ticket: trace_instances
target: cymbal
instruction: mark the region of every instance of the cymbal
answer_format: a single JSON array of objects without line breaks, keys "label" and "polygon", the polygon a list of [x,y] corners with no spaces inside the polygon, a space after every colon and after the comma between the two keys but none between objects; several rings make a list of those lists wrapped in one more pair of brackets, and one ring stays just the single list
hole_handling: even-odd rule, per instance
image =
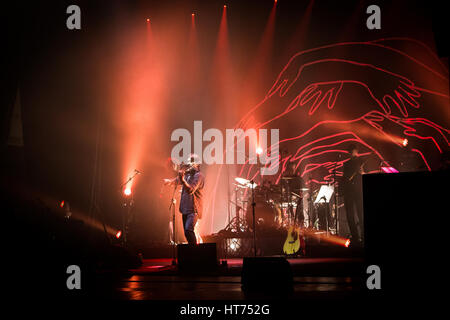
[{"label": "cymbal", "polygon": [[257,185],[254,181],[253,183],[253,187],[251,181],[243,178],[237,177],[235,179],[236,183],[237,181],[240,185],[240,187],[246,188],[250,188],[258,186]]},{"label": "cymbal", "polygon": [[235,181],[242,185],[245,185],[250,184],[250,181],[244,178],[237,177],[236,176]]}]

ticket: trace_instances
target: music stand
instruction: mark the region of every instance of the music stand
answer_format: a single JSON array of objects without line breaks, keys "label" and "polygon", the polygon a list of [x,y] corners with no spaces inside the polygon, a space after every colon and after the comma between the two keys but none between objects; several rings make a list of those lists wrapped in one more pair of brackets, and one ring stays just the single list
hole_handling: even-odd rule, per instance
[{"label": "music stand", "polygon": [[328,185],[322,185],[320,188],[319,192],[314,202],[314,204],[323,203],[329,203],[334,192],[334,186]]},{"label": "music stand", "polygon": [[[329,205],[329,203],[334,192],[334,186],[330,185],[322,185],[316,198],[314,202],[316,204],[327,204]],[[328,211],[326,214],[326,222],[325,220],[326,226],[326,231],[328,235],[329,229],[329,216],[329,206],[328,207]],[[319,220],[320,222],[320,217]]]}]

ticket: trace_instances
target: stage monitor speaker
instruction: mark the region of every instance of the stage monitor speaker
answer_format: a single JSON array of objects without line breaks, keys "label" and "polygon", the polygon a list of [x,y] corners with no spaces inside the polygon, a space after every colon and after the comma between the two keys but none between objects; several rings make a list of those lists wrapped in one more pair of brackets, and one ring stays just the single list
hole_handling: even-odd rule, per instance
[{"label": "stage monitor speaker", "polygon": [[241,278],[242,289],[245,291],[270,291],[277,290],[290,291],[293,287],[293,275],[291,267],[288,261],[282,257],[245,257],[243,260],[243,266]]},{"label": "stage monitor speaker", "polygon": [[[445,277],[448,272],[447,264],[440,262],[443,253],[448,251],[447,221],[448,211],[448,189],[447,185],[450,178],[450,171],[437,171],[435,172],[410,172],[386,174],[371,174],[363,175],[363,191],[365,238],[365,264],[379,266],[382,273],[383,288],[387,290],[403,290],[415,283],[412,279],[422,279],[417,281],[417,286],[421,283],[440,283],[440,279]],[[433,279],[434,275],[439,279]]]},{"label": "stage monitor speaker", "polygon": [[178,269],[179,271],[192,273],[205,272],[215,271],[218,266],[217,253],[216,243],[204,243],[199,245],[181,244],[177,245]]}]

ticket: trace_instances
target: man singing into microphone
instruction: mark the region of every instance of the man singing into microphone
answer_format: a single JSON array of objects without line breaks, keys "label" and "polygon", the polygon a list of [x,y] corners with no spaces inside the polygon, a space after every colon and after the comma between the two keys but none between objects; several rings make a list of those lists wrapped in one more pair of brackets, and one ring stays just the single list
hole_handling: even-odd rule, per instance
[{"label": "man singing into microphone", "polygon": [[200,170],[200,166],[197,160],[197,155],[191,155],[190,158],[180,171],[178,177],[173,179],[165,179],[163,182],[172,184],[179,182],[182,186],[182,190],[179,210],[182,215],[184,234],[189,244],[198,244],[194,230],[197,220],[202,218],[202,190],[204,186],[204,177]]}]

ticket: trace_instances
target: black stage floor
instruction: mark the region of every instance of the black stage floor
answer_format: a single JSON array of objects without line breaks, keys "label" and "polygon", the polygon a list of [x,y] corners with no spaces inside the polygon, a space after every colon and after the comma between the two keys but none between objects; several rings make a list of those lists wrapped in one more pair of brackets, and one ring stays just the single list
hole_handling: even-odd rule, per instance
[{"label": "black stage floor", "polygon": [[288,260],[293,271],[294,281],[293,290],[289,292],[262,290],[251,292],[244,292],[241,287],[241,275],[243,259],[226,259],[227,266],[221,265],[218,270],[212,273],[198,275],[180,274],[175,267],[171,265],[171,259],[145,259],[141,268],[128,271],[126,275],[112,281],[98,276],[96,285],[91,292],[91,296],[124,300],[233,300],[256,299],[276,299],[281,297],[291,299],[343,299],[357,296],[362,289],[360,273],[363,265],[362,259],[350,258],[296,258]]}]

